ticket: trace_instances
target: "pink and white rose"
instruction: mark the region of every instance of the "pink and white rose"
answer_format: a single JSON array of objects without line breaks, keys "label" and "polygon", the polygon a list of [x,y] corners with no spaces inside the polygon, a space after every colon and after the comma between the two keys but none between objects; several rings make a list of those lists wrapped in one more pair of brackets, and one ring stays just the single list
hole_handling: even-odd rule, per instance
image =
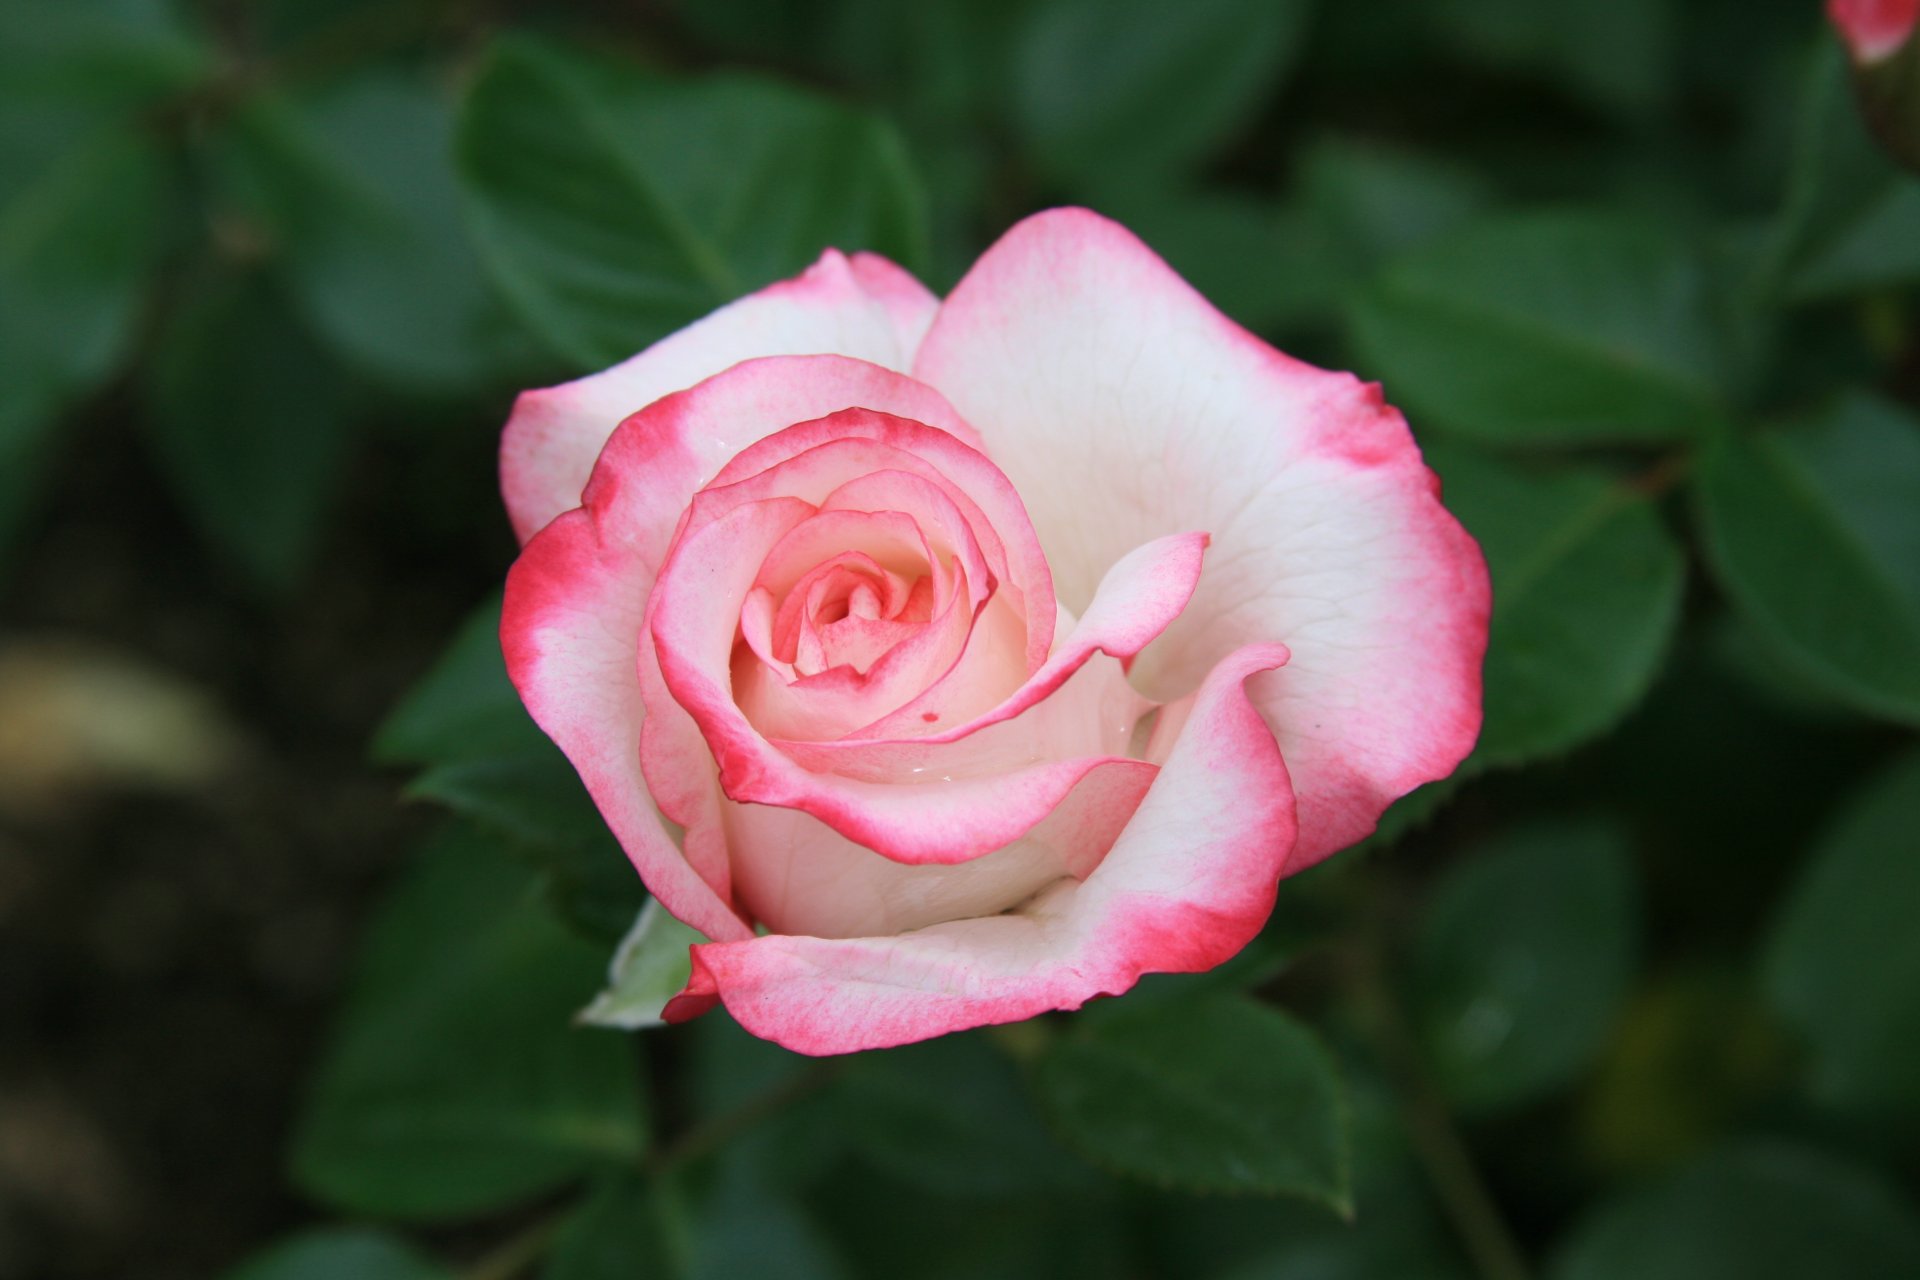
[{"label": "pink and white rose", "polygon": [[723,1004],[750,1031],[807,1054],[888,1046],[1123,993],[1144,973],[1206,970],[1235,954],[1268,919],[1280,880],[1368,834],[1391,800],[1454,769],[1476,740],[1490,592],[1480,551],[1447,512],[1402,418],[1371,385],[1292,360],[1225,319],[1128,231],[1083,209],[1029,217],[988,250],[944,302],[884,258],[828,252],[806,273],[736,302],[602,374],[520,396],[502,441],[502,489],[524,548],[508,579],[502,637],[511,675],[532,715],[569,756],[648,887],[669,912],[704,935],[669,1021]]}]

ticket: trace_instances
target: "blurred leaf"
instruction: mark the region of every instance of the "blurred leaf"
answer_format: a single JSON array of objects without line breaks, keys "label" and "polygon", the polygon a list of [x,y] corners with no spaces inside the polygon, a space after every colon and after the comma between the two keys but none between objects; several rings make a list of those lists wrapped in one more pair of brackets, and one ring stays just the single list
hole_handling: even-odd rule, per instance
[{"label": "blurred leaf", "polygon": [[542,1280],[627,1280],[676,1274],[659,1207],[648,1185],[633,1175],[611,1177],[593,1190],[562,1226],[541,1275]]},{"label": "blurred leaf", "polygon": [[433,667],[412,687],[376,733],[371,754],[381,763],[430,765],[406,787],[408,797],[432,801],[510,838],[519,854],[550,876],[550,887],[569,922],[610,945],[623,936],[646,900],[641,883],[608,831],[570,763],[528,716],[507,676],[499,640],[499,596],[480,606],[463,625]]},{"label": "blurred leaf", "polygon": [[1595,1211],[1576,1230],[1550,1274],[1556,1280],[1804,1280],[1902,1280],[1920,1274],[1920,1220],[1896,1192],[1871,1173],[1814,1151],[1774,1144],[1749,1143],[1728,1148],[1655,1185],[1629,1193]]},{"label": "blurred leaf", "polygon": [[1309,1030],[1276,1010],[1236,996],[1211,996],[1183,1003],[1152,1002],[1082,1015],[1071,1033],[1051,1043],[1035,1064],[1034,1082],[1043,1111],[1064,1137],[1096,1163],[1159,1184],[1197,1191],[1230,1191],[1301,1195],[1346,1212],[1350,1206],[1348,1136],[1340,1086],[1332,1061]]},{"label": "blurred leaf", "polygon": [[909,1182],[937,1194],[975,1197],[1083,1190],[1097,1182],[1083,1165],[1050,1140],[1013,1064],[979,1035],[963,1035],[857,1057],[835,1086],[839,1111],[849,1128],[853,1147],[891,1181]]},{"label": "blurred leaf", "polygon": [[416,777],[404,790],[408,798],[432,801],[508,840],[512,852],[543,873],[547,890],[568,922],[589,938],[610,948],[623,936],[646,901],[643,884],[605,824],[568,759],[541,735],[522,751],[434,765]]},{"label": "blurred leaf", "polygon": [[156,148],[121,128],[11,103],[0,89],[0,548],[28,511],[51,431],[64,407],[113,371],[130,340],[160,239],[155,230],[164,220],[165,175]]},{"label": "blurred leaf", "polygon": [[1363,1228],[1353,1226],[1336,1235],[1329,1232],[1277,1248],[1269,1256],[1234,1269],[1220,1280],[1464,1280],[1466,1273],[1433,1252],[1410,1253],[1379,1242]]},{"label": "blurred leaf", "polygon": [[846,1157],[852,1139],[843,1097],[831,1088],[819,1088],[823,1076],[838,1069],[751,1035],[724,1013],[717,1012],[659,1032],[661,1041],[681,1047],[687,1067],[683,1078],[692,1118],[709,1123],[740,1108],[757,1109],[769,1095],[786,1099],[778,1114],[731,1140],[719,1158],[730,1176],[750,1176],[758,1182],[790,1190],[804,1187],[851,1167]]},{"label": "blurred leaf", "polygon": [[1317,1204],[1236,1197],[1163,1194],[1135,1198],[1135,1211],[1157,1267],[1148,1267],[1147,1274],[1208,1276],[1223,1280],[1321,1280],[1409,1280],[1457,1280],[1457,1272],[1445,1262],[1452,1254],[1445,1225],[1432,1202],[1429,1184],[1404,1129],[1403,1107],[1364,1056],[1341,1054],[1349,1104],[1353,1154],[1354,1209],[1350,1222],[1332,1218]]},{"label": "blurred leaf", "polygon": [[47,96],[106,105],[132,105],[187,87],[211,69],[214,56],[166,0],[25,0],[0,7],[0,102],[19,96]]},{"label": "blurred leaf", "polygon": [[1628,853],[1620,833],[1594,822],[1529,826],[1510,833],[1450,870],[1436,887],[1410,962],[1418,1023],[1436,1077],[1450,1097],[1463,1106],[1485,1110],[1529,1101],[1567,1084],[1588,1066],[1615,1024],[1633,970],[1638,913]]},{"label": "blurred leaf", "polygon": [[1873,1110],[1889,1107],[1920,1118],[1920,929],[1920,760],[1912,752],[1852,803],[1820,845],[1787,902],[1768,944],[1765,969],[1770,999],[1812,1043],[1815,1093],[1836,1104]]},{"label": "blurred leaf", "polygon": [[264,95],[248,100],[221,140],[220,161],[241,205],[263,228],[304,317],[342,358],[392,384],[431,391],[468,391],[497,380],[513,334],[462,226],[460,198],[452,170],[452,110],[439,91],[418,76],[373,68],[311,96]]},{"label": "blurred leaf", "polygon": [[226,1280],[452,1280],[453,1273],[414,1251],[405,1241],[387,1233],[366,1228],[338,1227],[305,1232],[269,1248],[224,1275]]},{"label": "blurred leaf", "polygon": [[784,1194],[744,1176],[725,1177],[698,1214],[691,1265],[685,1270],[686,1280],[737,1280],[741,1277],[778,1276],[782,1280],[838,1280],[850,1274],[828,1239],[798,1206]]},{"label": "blurred leaf", "polygon": [[733,75],[678,82],[614,60],[518,38],[499,42],[465,101],[457,146],[469,217],[484,257],[510,300],[554,350],[583,368],[602,368],[754,288],[803,269],[828,247],[878,250],[913,268],[925,254],[925,215],[919,190],[896,134],[877,120],[775,82]]},{"label": "blurred leaf", "polygon": [[1474,759],[1482,765],[1506,765],[1565,751],[1609,729],[1646,692],[1666,651],[1679,613],[1684,571],[1683,556],[1656,516],[1650,499],[1596,468],[1526,468],[1455,448],[1430,448],[1427,458],[1444,479],[1446,503],[1483,546],[1493,583],[1493,614],[1485,676],[1485,723]]},{"label": "blurred leaf", "polygon": [[1821,40],[1801,93],[1793,156],[1783,208],[1774,229],[1767,281],[1794,300],[1814,300],[1920,281],[1920,178],[1900,171],[1881,151],[1864,128],[1840,48],[1833,40]]},{"label": "blurred leaf", "polygon": [[1789,659],[1836,695],[1869,713],[1920,725],[1920,423],[1892,405],[1858,396],[1837,403],[1810,421],[1722,443],[1704,459],[1697,492],[1706,546],[1722,582],[1743,613]]},{"label": "blurred leaf", "polygon": [[627,1038],[570,1026],[571,1014],[596,984],[601,962],[596,949],[566,934],[539,903],[531,876],[494,843],[456,828],[432,844],[409,869],[377,915],[351,992],[299,1123],[292,1154],[295,1181],[322,1202],[354,1212],[403,1219],[456,1218],[490,1211],[546,1193],[601,1164],[634,1161],[646,1142],[632,1047]]},{"label": "blurred leaf", "polygon": [[1326,228],[1300,208],[1233,192],[1194,189],[1173,182],[1142,185],[1138,190],[1109,195],[1103,202],[1113,215],[1134,231],[1213,304],[1238,323],[1260,332],[1292,327],[1330,326],[1337,321],[1340,291],[1346,282]]},{"label": "blurred leaf", "polygon": [[691,974],[690,946],[707,941],[705,935],[675,919],[657,900],[650,897],[611,957],[606,987],[578,1015],[579,1020],[593,1025],[632,1030],[663,1025],[660,1014],[668,1002],[684,988]]},{"label": "blurred leaf", "polygon": [[1677,7],[1669,0],[1428,0],[1423,14],[1447,43],[1489,65],[1523,71],[1605,110],[1632,117],[1649,115],[1668,105],[1676,85]]},{"label": "blurred leaf", "polygon": [[1578,1103],[1581,1144],[1592,1163],[1608,1174],[1666,1169],[1734,1131],[1744,1118],[1775,1102],[1794,1064],[1783,1030],[1760,1003],[1748,972],[1727,963],[1721,950],[1676,971],[1669,969],[1636,986]]},{"label": "blurred leaf", "polygon": [[1193,0],[1173,6],[1155,0],[1046,0],[1033,6],[1015,52],[1014,120],[1036,163],[1051,177],[1090,181],[1101,189],[1123,189],[1202,162],[1269,100],[1299,47],[1309,7],[1305,0]]},{"label": "blurred leaf", "polygon": [[438,0],[249,0],[250,30],[266,48],[285,52],[289,60],[312,55],[315,50],[328,51],[348,47],[361,49],[384,48],[401,42],[408,34],[429,32],[436,10],[445,13]]},{"label": "blurred leaf", "polygon": [[1356,279],[1385,259],[1415,248],[1464,226],[1491,203],[1491,194],[1475,175],[1438,157],[1362,139],[1335,136],[1315,141],[1302,158],[1300,186],[1308,203],[1347,258]]},{"label": "blurred leaf", "polygon": [[[858,1274],[884,1278],[909,1275],[915,1280],[1060,1280],[1064,1277],[1110,1280],[1160,1274],[1191,1275],[1191,1270],[1162,1273],[1143,1270],[1134,1260],[1136,1232],[1129,1205],[1115,1195],[1013,1195],[990,1199],[938,1195],[913,1185],[899,1185],[864,1171],[835,1172],[808,1200]],[[887,1212],[875,1213],[875,1204],[886,1204]]]},{"label": "blurred leaf", "polygon": [[1686,440],[1705,435],[1719,422],[1722,350],[1711,322],[1706,273],[1685,246],[1649,224],[1601,213],[1538,213],[1484,220],[1392,263],[1352,308],[1351,321],[1368,370],[1385,380],[1390,395],[1460,435],[1500,445],[1519,446]]},{"label": "blurred leaf", "polygon": [[429,671],[412,686],[379,727],[371,748],[374,759],[387,764],[429,764],[492,756],[523,749],[538,733],[507,676],[499,635],[502,598],[497,593],[466,620]]},{"label": "blurred leaf", "polygon": [[161,337],[150,386],[152,442],[160,464],[190,517],[216,546],[260,588],[285,592],[304,573],[318,547],[325,509],[332,500],[351,441],[342,384],[326,356],[262,279],[223,275],[180,308]]}]

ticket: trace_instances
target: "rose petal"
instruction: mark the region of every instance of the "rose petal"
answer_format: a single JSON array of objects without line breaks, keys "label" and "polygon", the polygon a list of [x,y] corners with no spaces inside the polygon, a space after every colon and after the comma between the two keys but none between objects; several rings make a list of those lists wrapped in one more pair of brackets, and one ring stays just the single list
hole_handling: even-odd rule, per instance
[{"label": "rose petal", "polygon": [[729,514],[698,526],[689,523],[656,587],[653,632],[665,685],[700,726],[719,766],[722,789],[731,800],[801,809],[858,843],[900,862],[952,864],[983,856],[1022,837],[1057,807],[1088,773],[1124,749],[1133,723],[1147,706],[1113,670],[1115,689],[1086,702],[1056,692],[1099,649],[1128,657],[1177,615],[1199,576],[1204,534],[1161,539],[1123,559],[1058,657],[1001,706],[1006,714],[980,718],[970,730],[931,738],[840,742],[769,741],[748,719],[724,677],[734,635],[728,611],[747,589],[753,516]]},{"label": "rose petal", "polygon": [[1026,616],[1028,670],[1039,667],[1052,647],[1055,597],[1049,568],[1019,495],[997,467],[975,445],[976,435],[952,432],[938,417],[913,417],[869,405],[802,422],[761,439],[732,458],[695,500],[691,511],[697,520],[705,510],[776,493],[800,496],[820,505],[832,491],[879,470],[898,469],[938,484],[964,515],[1003,590],[1010,594]]},{"label": "rose petal", "polygon": [[[872,254],[861,254],[852,262],[830,249],[808,271],[729,304],[614,367],[567,383],[520,394],[502,436],[500,458],[502,492],[515,533],[523,542],[558,513],[579,505],[581,492],[599,452],[618,423],[663,396],[690,387],[745,360],[772,356],[830,354],[856,358],[895,371],[905,371],[939,303],[908,274]],[[860,402],[845,401],[786,419],[789,423]]]},{"label": "rose petal", "polygon": [[602,536],[593,512],[578,509],[552,521],[528,544],[508,575],[500,636],[508,671],[531,716],[572,761],[607,823],[648,888],[675,917],[714,939],[750,937],[751,928],[728,906],[725,857],[715,866],[708,848],[703,876],[664,828],[641,767],[640,734],[644,712],[637,647],[644,628],[649,576],[630,541]]},{"label": "rose petal", "polygon": [[[1145,973],[1203,971],[1229,958],[1251,939],[1268,917],[1296,829],[1292,789],[1275,738],[1242,689],[1247,677],[1287,661],[1283,647],[1260,644],[1234,652],[1209,674],[1166,764],[1106,857],[1084,882],[1063,881],[1014,912],[941,924],[896,936],[836,940],[780,935],[695,946],[689,986],[664,1011],[668,1021],[684,1021],[720,1000],[747,1030],[804,1054],[832,1054],[901,1044],[975,1026],[1021,1020],[1049,1010],[1076,1008],[1095,996],[1124,993]],[[1064,824],[1083,817],[1069,804],[1058,811]]]},{"label": "rose petal", "polygon": [[978,431],[1027,504],[1067,608],[1083,609],[1103,571],[1144,537],[1180,529],[1207,528],[1214,537],[1208,572],[1184,614],[1140,660],[1134,674],[1154,697],[1181,695],[1232,646],[1263,640],[1283,641],[1295,656],[1284,672],[1259,684],[1259,705],[1280,742],[1299,797],[1301,837],[1294,864],[1301,867],[1367,834],[1393,798],[1451,771],[1474,744],[1490,593],[1478,548],[1446,511],[1402,419],[1371,386],[1291,360],[1227,320],[1125,229],[1083,209],[1040,213],[1013,228],[979,260],[943,306],[921,348],[914,373],[942,390]]},{"label": "rose petal", "polygon": [[1113,761],[1090,772],[1048,819],[1008,845],[972,861],[951,865],[907,865],[884,857],[848,839],[802,811],[766,806],[725,803],[723,817],[734,852],[734,883],[745,910],[773,933],[832,938],[891,935],[954,919],[991,915],[1014,908],[1062,878],[1084,878],[1097,866],[1151,784],[1157,770],[1138,761]]}]

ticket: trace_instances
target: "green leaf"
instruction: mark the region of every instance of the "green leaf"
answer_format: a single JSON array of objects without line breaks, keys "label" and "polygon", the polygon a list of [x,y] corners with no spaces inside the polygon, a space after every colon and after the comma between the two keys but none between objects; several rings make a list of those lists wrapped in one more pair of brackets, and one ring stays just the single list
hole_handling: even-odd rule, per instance
[{"label": "green leaf", "polygon": [[1444,480],[1446,503],[1482,545],[1493,583],[1493,613],[1485,672],[1485,723],[1474,760],[1484,766],[1509,765],[1568,750],[1610,728],[1643,696],[1659,668],[1678,618],[1684,575],[1683,555],[1659,520],[1649,498],[1597,468],[1520,466],[1458,449],[1435,448],[1427,456]]},{"label": "green leaf", "polygon": [[161,159],[153,145],[113,124],[98,127],[87,114],[77,115],[37,105],[10,113],[0,100],[0,496],[0,545],[26,516],[59,413],[115,370],[129,343],[159,242],[167,192]]},{"label": "green leaf", "polygon": [[646,900],[640,881],[611,836],[571,764],[528,716],[507,676],[498,636],[501,601],[497,596],[475,610],[434,665],[392,711],[375,736],[371,754],[381,763],[430,765],[405,788],[407,797],[432,801],[513,840],[515,850],[548,875],[551,891],[568,919],[588,935],[611,944],[623,936]]},{"label": "green leaf", "polygon": [[1512,215],[1482,221],[1394,262],[1359,299],[1349,317],[1366,366],[1417,414],[1461,435],[1497,445],[1526,446],[1689,440],[1709,434],[1722,418],[1721,384],[1725,355],[1712,322],[1706,271],[1686,246],[1652,225],[1598,211]]},{"label": "green leaf", "polygon": [[747,1176],[726,1176],[701,1209],[696,1228],[691,1265],[684,1271],[688,1280],[730,1280],[752,1276],[779,1276],[783,1280],[841,1280],[849,1271],[819,1228],[789,1197]]},{"label": "green leaf", "polygon": [[676,1274],[667,1235],[670,1224],[650,1186],[635,1176],[613,1176],[600,1183],[563,1224],[541,1275],[543,1280],[623,1280]]},{"label": "green leaf", "polygon": [[315,95],[264,95],[249,99],[222,136],[218,159],[233,195],[263,232],[304,318],[340,357],[389,384],[428,391],[468,390],[500,379],[503,357],[511,365],[513,332],[462,225],[460,198],[452,167],[453,110],[441,93],[419,76],[370,69]]},{"label": "green leaf", "polygon": [[682,990],[691,974],[690,946],[707,941],[704,934],[678,921],[655,899],[650,898],[613,954],[605,988],[579,1013],[579,1021],[595,1025],[631,1030],[664,1025],[660,1015],[666,1003]]},{"label": "green leaf", "polygon": [[32,508],[60,414],[114,371],[124,357],[171,212],[165,159],[135,115],[163,95],[186,88],[207,66],[206,53],[160,0],[97,0],[69,3],[32,0],[0,6],[0,552]]},{"label": "green leaf", "polygon": [[1650,116],[1668,105],[1677,81],[1678,9],[1666,0],[1431,0],[1420,7],[1439,39],[1484,64],[1528,73],[1592,105],[1629,118]]},{"label": "green leaf", "polygon": [[454,828],[424,851],[383,905],[366,944],[356,979],[299,1122],[292,1153],[295,1181],[322,1202],[353,1212],[404,1219],[451,1219],[495,1210],[548,1192],[601,1165],[636,1160],[646,1141],[632,1047],[627,1038],[571,1027],[571,1014],[596,984],[601,965],[597,950],[565,933],[542,906],[531,874],[488,839]]},{"label": "green leaf", "polygon": [[1567,1084],[1591,1064],[1614,1025],[1632,975],[1638,929],[1633,874],[1621,834],[1596,822],[1560,822],[1517,829],[1451,870],[1436,886],[1410,961],[1417,1023],[1434,1073],[1446,1093],[1461,1106],[1483,1109],[1526,1103]]},{"label": "green leaf", "polygon": [[1223,313],[1255,330],[1310,326],[1331,327],[1338,320],[1341,291],[1350,282],[1332,236],[1320,220],[1300,208],[1230,192],[1190,188],[1168,181],[1106,196],[1102,206],[1135,232]]},{"label": "green leaf", "polygon": [[1697,493],[1706,546],[1723,584],[1743,614],[1790,660],[1834,694],[1867,713],[1920,725],[1920,423],[1900,409],[1865,397],[1852,397],[1805,422],[1725,442],[1703,460]]},{"label": "green leaf", "polygon": [[1053,1042],[1036,1062],[1034,1082],[1042,1108],[1061,1135],[1098,1164],[1160,1184],[1194,1190],[1300,1195],[1346,1212],[1350,1206],[1346,1117],[1334,1063],[1310,1031],[1282,1013],[1240,997],[1215,995],[1184,1003],[1154,1002],[1081,1016],[1072,1033]]},{"label": "green leaf", "polygon": [[373,1229],[340,1227],[304,1232],[262,1252],[225,1275],[225,1280],[451,1280],[451,1272],[419,1254],[398,1237]]},{"label": "green leaf", "polygon": [[163,0],[28,0],[0,7],[0,97],[46,97],[111,106],[139,105],[165,93],[184,90],[213,67],[213,55],[201,39],[180,21],[175,6]]},{"label": "green leaf", "polygon": [[1899,1193],[1872,1173],[1823,1154],[1786,1145],[1751,1143],[1725,1149],[1654,1185],[1628,1194],[1594,1212],[1574,1233],[1551,1272],[1553,1280],[1741,1280],[1900,1280],[1920,1274],[1920,1221]]},{"label": "green leaf", "polygon": [[1782,208],[1774,226],[1764,283],[1780,290],[1790,301],[1812,301],[1920,281],[1920,237],[1913,230],[1920,222],[1920,179],[1895,167],[1867,133],[1838,42],[1821,41],[1800,96],[1792,167]]},{"label": "green leaf", "polygon": [[1305,201],[1339,247],[1356,279],[1385,260],[1421,246],[1466,225],[1491,202],[1491,195],[1473,174],[1438,157],[1382,145],[1368,140],[1335,136],[1317,140],[1302,156],[1300,184]]},{"label": "green leaf", "polygon": [[896,134],[876,120],[775,81],[730,75],[676,81],[615,60],[520,39],[498,43],[464,102],[457,147],[471,225],[484,256],[509,300],[555,351],[583,368],[604,368],[739,295],[808,266],[827,247],[876,250],[914,267],[924,255],[923,201]]},{"label": "green leaf", "polygon": [[1052,177],[1092,181],[1106,190],[1193,167],[1219,148],[1274,92],[1299,47],[1309,6],[1301,0],[1194,0],[1175,6],[1155,0],[1048,0],[1035,6],[1015,49],[1014,121],[1036,163]]},{"label": "green leaf", "polygon": [[1920,754],[1910,753],[1845,809],[1838,824],[1821,842],[1789,898],[1768,942],[1765,970],[1769,998],[1812,1044],[1815,1092],[1832,1103],[1872,1111],[1889,1107],[1920,1117],[1920,930],[1920,858],[1914,857],[1920,824]]},{"label": "green leaf", "polygon": [[964,1035],[858,1056],[837,1084],[835,1100],[856,1151],[891,1182],[913,1183],[934,1194],[967,1197],[1031,1195],[1087,1189],[1096,1181],[1086,1168],[1048,1138],[1015,1066],[980,1035]]},{"label": "green leaf", "polygon": [[499,637],[502,600],[497,593],[469,616],[427,673],[412,686],[379,727],[371,747],[374,760],[389,764],[430,764],[489,757],[522,751],[538,734],[507,675]]},{"label": "green leaf", "polygon": [[150,385],[152,444],[178,498],[207,538],[258,587],[275,592],[292,588],[318,550],[324,512],[333,497],[352,438],[340,379],[314,341],[263,279],[227,276],[212,280],[202,294],[179,309],[161,338]]}]

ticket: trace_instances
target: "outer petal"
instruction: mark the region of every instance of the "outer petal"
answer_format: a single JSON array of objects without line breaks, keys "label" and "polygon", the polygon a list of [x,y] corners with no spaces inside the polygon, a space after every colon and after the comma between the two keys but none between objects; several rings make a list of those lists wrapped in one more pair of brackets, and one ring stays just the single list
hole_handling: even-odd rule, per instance
[{"label": "outer petal", "polygon": [[[602,445],[621,420],[670,392],[687,388],[745,359],[778,355],[841,354],[904,372],[939,303],[911,275],[876,255],[861,253],[852,261],[830,249],[806,272],[728,305],[611,369],[554,387],[523,393],[517,400],[500,445],[502,489],[514,529],[523,542],[556,515],[575,506]],[[802,413],[787,421],[819,415]]]},{"label": "outer petal", "polygon": [[1366,835],[1390,800],[1455,768],[1477,738],[1489,592],[1479,549],[1447,513],[1400,415],[1383,404],[1377,388],[1291,360],[1224,318],[1126,230],[1085,210],[1056,210],[1023,221],[983,256],[943,306],[916,359],[915,374],[942,390],[975,428],[1027,503],[1066,607],[1082,609],[1104,569],[1144,537],[1199,527],[1213,532],[1209,569],[1187,611],[1134,668],[1150,694],[1180,695],[1232,646],[1266,639],[1286,643],[1294,660],[1258,689],[1260,707],[1280,742],[1299,797],[1301,839],[1293,866],[1304,866]]},{"label": "outer petal", "polygon": [[[781,935],[695,946],[689,986],[665,1010],[668,1021],[684,1020],[720,1000],[748,1031],[806,1054],[830,1054],[902,1044],[974,1026],[1022,1020],[1048,1010],[1076,1008],[1095,996],[1122,993],[1144,973],[1198,971],[1220,964],[1247,943],[1268,917],[1295,832],[1293,797],[1279,748],[1242,688],[1250,674],[1285,663],[1285,649],[1267,644],[1235,652],[1208,676],[1168,761],[1107,856],[1084,882],[1063,881],[1014,912],[936,925],[897,936],[837,940]],[[1062,821],[1078,816],[1063,806]]]},{"label": "outer petal", "polygon": [[657,572],[680,521],[696,493],[742,452],[800,422],[808,422],[856,404],[923,423],[966,441],[978,439],[941,395],[923,384],[873,364],[838,356],[799,356],[747,360],[684,391],[665,396],[622,421],[605,444],[585,490],[575,500],[607,515],[622,539],[634,542],[648,580]]},{"label": "outer petal", "polygon": [[803,811],[769,806],[726,803],[723,818],[734,852],[734,880],[741,903],[750,916],[776,934],[834,938],[890,936],[951,920],[994,915],[1013,909],[1063,878],[1083,878],[1097,867],[1153,782],[1158,770],[1135,761],[1111,762],[1090,772],[1051,815],[1025,835],[977,859],[953,865],[906,865],[854,843]]},{"label": "outer petal", "polygon": [[508,575],[501,633],[508,671],[531,715],[572,761],[600,811],[647,886],[674,916],[716,940],[751,937],[751,930],[673,842],[655,808],[641,770],[640,740],[644,710],[638,672],[638,653],[651,577],[632,543],[603,533],[592,511],[576,509],[551,523],[528,545]]}]

